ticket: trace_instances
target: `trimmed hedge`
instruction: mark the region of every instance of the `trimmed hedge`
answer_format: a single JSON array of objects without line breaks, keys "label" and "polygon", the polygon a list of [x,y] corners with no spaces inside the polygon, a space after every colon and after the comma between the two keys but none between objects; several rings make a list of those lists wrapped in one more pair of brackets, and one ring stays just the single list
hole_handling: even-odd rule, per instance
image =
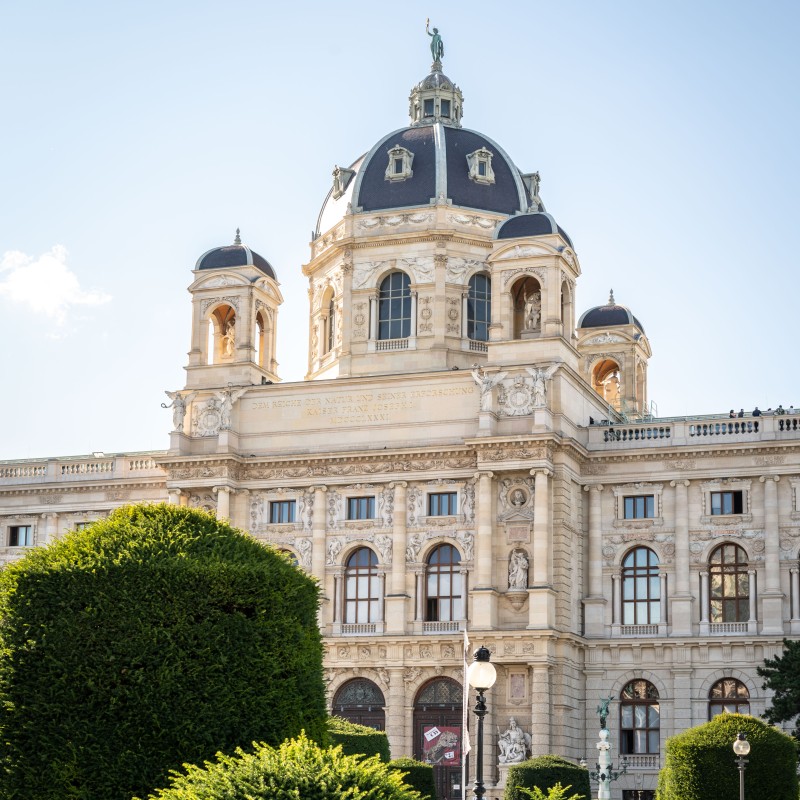
[{"label": "trimmed hedge", "polygon": [[798,800],[797,753],[793,739],[755,717],[737,714],[722,714],[705,724],[688,730],[667,740],[665,764],[659,774],[657,797],[661,800],[729,800],[739,795],[739,773],[732,745],[739,731],[744,732],[752,745],[744,775],[745,795],[748,800]]},{"label": "trimmed hedge", "polygon": [[389,769],[406,773],[403,779],[406,784],[418,791],[424,800],[437,800],[436,787],[432,765],[409,758],[404,757],[390,761],[388,765]]},{"label": "trimmed hedge", "polygon": [[174,505],[124,506],[108,518],[46,547],[38,548],[0,573],[0,798],[34,797],[38,800],[126,800],[165,784],[169,770],[260,739],[274,745],[305,729],[312,738],[324,741],[326,718],[321,641],[317,621],[318,591],[314,582],[284,558],[208,514]]},{"label": "trimmed hedge", "polygon": [[187,765],[184,774],[174,774],[168,787],[151,794],[149,800],[231,800],[236,797],[257,800],[353,800],[360,797],[375,800],[420,800],[420,794],[404,784],[400,773],[391,769],[376,757],[365,759],[359,756],[343,754],[340,747],[323,749],[302,735],[295,740],[285,742],[276,749],[263,744],[256,744],[251,754],[238,748],[234,755],[218,754],[215,762],[203,766]]},{"label": "trimmed hedge", "polygon": [[560,782],[562,787],[570,786],[572,792],[583,796],[588,799],[592,797],[588,769],[556,755],[544,755],[511,766],[507,777],[504,800],[528,800],[529,795],[520,790],[522,787],[530,789],[537,787],[546,792]]},{"label": "trimmed hedge", "polygon": [[385,732],[352,722],[341,717],[333,716],[328,719],[327,729],[330,746],[341,746],[345,755],[377,756],[385,763],[390,762],[390,751],[388,738]]}]

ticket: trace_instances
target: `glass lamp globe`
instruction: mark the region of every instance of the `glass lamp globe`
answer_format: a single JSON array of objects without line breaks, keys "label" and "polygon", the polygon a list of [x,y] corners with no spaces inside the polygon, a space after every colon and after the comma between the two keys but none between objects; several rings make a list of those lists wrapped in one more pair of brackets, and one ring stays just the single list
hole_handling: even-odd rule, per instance
[{"label": "glass lamp globe", "polygon": [[739,733],[733,744],[733,749],[735,754],[740,757],[744,757],[749,754],[751,747],[750,743],[748,742],[744,733]]},{"label": "glass lamp globe", "polygon": [[494,666],[490,661],[490,653],[488,649],[482,646],[474,654],[474,659],[467,669],[467,678],[469,685],[476,689],[483,690],[491,688],[494,684],[496,680],[496,671]]}]

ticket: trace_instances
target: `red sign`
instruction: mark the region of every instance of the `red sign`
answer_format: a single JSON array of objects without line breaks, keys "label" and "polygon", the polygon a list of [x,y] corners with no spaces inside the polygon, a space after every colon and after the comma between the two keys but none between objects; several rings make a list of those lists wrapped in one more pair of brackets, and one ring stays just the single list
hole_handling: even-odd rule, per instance
[{"label": "red sign", "polygon": [[461,732],[460,727],[426,726],[423,730],[423,759],[427,763],[445,766],[461,766]]}]

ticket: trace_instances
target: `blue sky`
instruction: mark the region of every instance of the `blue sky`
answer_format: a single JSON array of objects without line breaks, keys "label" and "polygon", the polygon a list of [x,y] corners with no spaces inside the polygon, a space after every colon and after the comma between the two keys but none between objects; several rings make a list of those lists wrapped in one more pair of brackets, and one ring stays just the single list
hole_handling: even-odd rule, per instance
[{"label": "blue sky", "polygon": [[233,241],[234,230],[276,267],[285,299],[279,318],[278,370],[285,381],[302,379],[306,367],[307,293],[301,267],[334,164],[349,164],[384,134],[407,123],[407,92],[429,69],[426,16],[445,38],[445,71],[465,92],[464,125],[493,137],[522,170],[542,173],[542,199],[575,243],[583,271],[578,287],[578,311],[606,301],[609,289],[641,319],[652,344],[649,391],[661,415],[701,414],[800,403],[796,361],[796,264],[800,243],[795,207],[800,175],[798,104],[800,4],[793,2],[631,2],[487,3],[231,2],[142,2],[135,4],[6,0],[0,7],[0,352],[3,374],[1,459],[166,448],[172,414],[159,408],[166,389],[182,388],[189,344],[191,268],[204,250]]}]

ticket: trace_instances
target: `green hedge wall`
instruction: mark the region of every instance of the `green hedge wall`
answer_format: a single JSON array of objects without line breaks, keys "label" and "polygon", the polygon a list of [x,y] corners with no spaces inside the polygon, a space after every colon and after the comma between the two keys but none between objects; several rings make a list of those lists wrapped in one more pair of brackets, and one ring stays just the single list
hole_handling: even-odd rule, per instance
[{"label": "green hedge wall", "polygon": [[528,796],[518,788],[520,787],[531,788],[538,787],[545,792],[559,782],[563,787],[570,786],[570,794],[578,794],[590,800],[591,790],[588,770],[570,761],[555,755],[543,755],[511,766],[508,772],[504,800],[528,800]]},{"label": "green hedge wall", "polygon": [[406,784],[418,791],[424,800],[437,800],[436,788],[432,765],[409,758],[399,758],[389,762],[389,769],[400,771],[407,773],[403,779]]},{"label": "green hedge wall", "polygon": [[752,746],[745,772],[745,795],[748,800],[798,800],[797,753],[793,739],[755,717],[737,714],[722,714],[705,724],[688,730],[667,740],[665,765],[659,774],[657,797],[661,800],[728,800],[739,797],[739,772],[732,746],[738,732],[744,732]]},{"label": "green hedge wall", "polygon": [[216,761],[200,767],[189,765],[183,774],[173,776],[169,786],[152,794],[148,800],[228,800],[235,798],[258,800],[353,800],[359,798],[374,800],[420,800],[419,794],[404,784],[401,775],[375,757],[367,759],[343,754],[341,748],[323,749],[303,736],[284,742],[278,749],[261,744],[254,746],[254,752],[248,753],[240,749],[232,755],[218,754]]},{"label": "green hedge wall", "polygon": [[169,770],[259,740],[275,745],[304,729],[313,739],[324,740],[326,719],[321,640],[317,623],[317,584],[279,555],[210,515],[184,507],[161,505],[123,507],[110,517],[49,546],[38,548],[0,573],[0,797],[45,800],[127,800],[165,783]]},{"label": "green hedge wall", "polygon": [[386,733],[363,725],[357,724],[340,717],[333,716],[328,719],[328,738],[331,746],[341,746],[344,754],[349,755],[377,756],[384,762],[390,762],[390,749]]}]

